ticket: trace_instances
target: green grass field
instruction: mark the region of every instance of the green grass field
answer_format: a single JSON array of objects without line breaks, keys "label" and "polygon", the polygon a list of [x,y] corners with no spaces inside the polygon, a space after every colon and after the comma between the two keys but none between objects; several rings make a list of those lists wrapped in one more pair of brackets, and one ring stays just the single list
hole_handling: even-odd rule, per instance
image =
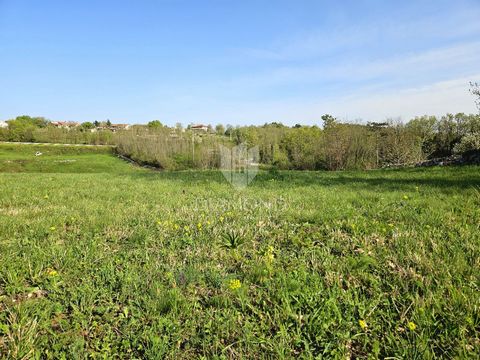
[{"label": "green grass field", "polygon": [[460,167],[359,172],[261,172],[246,190],[234,190],[217,171],[156,172],[133,166],[114,157],[109,149],[16,145],[0,145],[0,357],[7,358],[243,358],[389,358],[393,359],[476,358],[480,352],[480,168]]}]

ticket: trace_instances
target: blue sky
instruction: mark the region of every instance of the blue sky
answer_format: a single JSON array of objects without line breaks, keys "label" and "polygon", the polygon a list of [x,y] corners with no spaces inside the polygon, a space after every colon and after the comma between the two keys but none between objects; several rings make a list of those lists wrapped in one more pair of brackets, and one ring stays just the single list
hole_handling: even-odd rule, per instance
[{"label": "blue sky", "polygon": [[146,1],[42,1],[0,0],[0,119],[4,120],[22,114],[44,116],[53,120],[93,121],[109,119],[113,122],[142,123],[157,119],[167,124],[184,123],[260,124],[277,120],[290,125],[319,123],[321,114],[330,113],[344,120],[381,120],[392,117],[407,120],[416,115],[452,112],[476,112],[473,98],[468,92],[468,81],[480,80],[480,0],[335,1],[229,0],[202,1],[170,0]]}]

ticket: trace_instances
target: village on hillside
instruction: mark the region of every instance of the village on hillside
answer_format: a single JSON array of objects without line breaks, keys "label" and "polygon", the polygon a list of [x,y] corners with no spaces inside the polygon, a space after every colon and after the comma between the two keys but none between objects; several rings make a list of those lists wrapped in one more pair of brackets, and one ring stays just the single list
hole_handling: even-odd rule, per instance
[{"label": "village on hillside", "polygon": [[[145,127],[151,128],[164,127],[157,119],[146,124],[127,124],[121,123],[117,124],[113,123],[109,120],[100,122],[96,121],[92,122],[60,121],[50,121],[43,118],[32,118],[28,116],[20,116],[12,120],[0,121],[0,128],[8,129],[10,122],[25,118],[32,119],[43,119],[40,121],[44,122],[44,127],[50,126],[54,128],[69,130],[75,129],[76,130],[82,130],[91,132],[104,131],[108,131],[115,132],[130,129],[134,127],[140,128]],[[183,132],[187,129],[197,133],[215,133],[215,129],[210,125],[200,124],[189,124],[185,129],[181,124],[177,124],[173,129]],[[175,130],[172,134],[173,137],[176,132]]]}]

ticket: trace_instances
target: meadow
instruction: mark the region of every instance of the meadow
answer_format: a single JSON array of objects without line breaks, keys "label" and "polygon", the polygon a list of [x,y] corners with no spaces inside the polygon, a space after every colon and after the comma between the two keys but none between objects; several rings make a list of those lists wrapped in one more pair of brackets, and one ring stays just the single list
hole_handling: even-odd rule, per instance
[{"label": "meadow", "polygon": [[261,171],[247,189],[235,190],[218,171],[153,171],[132,165],[115,157],[110,148],[0,144],[0,357],[13,359],[138,358],[378,358],[401,359],[474,358],[480,354],[480,168],[471,166],[418,169],[329,172],[315,171]]}]

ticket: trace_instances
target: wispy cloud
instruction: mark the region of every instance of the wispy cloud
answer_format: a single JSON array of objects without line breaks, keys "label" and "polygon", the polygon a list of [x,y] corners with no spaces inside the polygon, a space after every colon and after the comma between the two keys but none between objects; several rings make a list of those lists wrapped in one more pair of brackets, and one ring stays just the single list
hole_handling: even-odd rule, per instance
[{"label": "wispy cloud", "polygon": [[394,89],[387,90],[368,86],[360,88],[356,91],[342,96],[329,96],[301,99],[297,98],[269,101],[254,100],[236,101],[221,100],[214,98],[198,97],[192,98],[189,107],[179,110],[176,101],[171,107],[170,117],[175,118],[182,113],[186,119],[228,123],[237,124],[244,124],[261,123],[269,121],[280,121],[286,124],[292,125],[296,123],[309,124],[320,124],[322,114],[330,113],[344,120],[382,121],[388,118],[400,118],[405,121],[417,116],[426,114],[440,116],[447,113],[456,113],[460,112],[471,113],[477,112],[471,95],[468,91],[468,82],[473,78],[480,79],[480,71],[470,77],[464,77],[435,82],[425,85],[405,88],[400,90]]},{"label": "wispy cloud", "polygon": [[339,116],[352,120],[358,118],[380,120],[393,117],[398,117],[404,120],[409,120],[414,117],[427,114],[440,116],[449,113],[456,113],[460,112],[471,113],[475,113],[476,109],[474,103],[473,98],[468,91],[469,86],[468,83],[473,78],[480,78],[480,72],[471,76],[436,82],[430,84],[417,87],[405,88],[398,91],[376,91],[364,93],[357,96],[350,96],[331,103],[323,104]]},{"label": "wispy cloud", "polygon": [[281,66],[265,72],[254,73],[231,79],[222,85],[237,92],[241,89],[249,88],[253,91],[270,87],[287,86],[298,84],[318,84],[320,94],[324,93],[329,90],[324,88],[323,83],[340,82],[345,85],[344,88],[350,88],[350,85],[375,79],[378,86],[393,86],[409,77],[415,83],[419,81],[428,83],[440,79],[450,78],[454,76],[466,76],[479,70],[480,58],[480,42],[468,42],[461,44],[438,48],[422,52],[416,52],[374,60],[367,59],[351,61],[347,59],[334,64],[321,64],[310,66]]},{"label": "wispy cloud", "polygon": [[351,23],[335,24],[294,34],[287,38],[280,38],[260,48],[245,48],[235,49],[235,55],[248,59],[262,60],[291,61],[302,59],[328,57],[340,52],[345,53],[352,52],[360,48],[367,49],[372,49],[390,44],[396,46],[403,44],[410,46],[416,42],[439,39],[443,41],[454,40],[460,37],[477,36],[480,32],[480,5],[478,4],[467,9],[463,7],[453,8],[447,17],[442,13],[416,18],[411,17],[407,19],[394,17],[382,19],[356,19],[357,21]]}]

